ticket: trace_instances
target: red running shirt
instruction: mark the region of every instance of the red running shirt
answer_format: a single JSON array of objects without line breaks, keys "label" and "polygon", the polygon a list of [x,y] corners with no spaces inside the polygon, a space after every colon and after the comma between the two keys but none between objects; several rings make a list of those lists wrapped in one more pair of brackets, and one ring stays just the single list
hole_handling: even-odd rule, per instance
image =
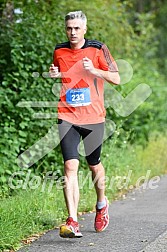
[{"label": "red running shirt", "polygon": [[[95,76],[88,71],[83,68],[83,64],[82,59],[85,57],[91,59],[95,68],[100,69],[106,71],[118,72],[117,67],[114,60],[105,44],[95,40],[91,40],[85,39],[85,45],[80,49],[71,49],[69,42],[62,43],[57,45],[54,51],[54,57],[53,61],[54,65],[58,67],[60,72],[62,73],[62,85],[60,93],[60,99],[58,105],[58,118],[70,122],[70,123],[79,125],[86,124],[94,124],[104,122],[106,113],[104,106],[104,80]],[[85,89],[83,88],[88,88],[90,92],[90,104],[83,106],[73,106],[67,102],[67,96],[66,92],[69,90]]]}]

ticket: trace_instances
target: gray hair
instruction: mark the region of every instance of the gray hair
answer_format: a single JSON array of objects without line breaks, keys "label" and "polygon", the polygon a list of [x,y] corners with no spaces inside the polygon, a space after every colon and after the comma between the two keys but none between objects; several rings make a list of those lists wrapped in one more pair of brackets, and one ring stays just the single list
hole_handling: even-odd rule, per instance
[{"label": "gray hair", "polygon": [[73,19],[81,19],[85,24],[86,26],[87,22],[87,18],[85,14],[81,11],[72,11],[74,12],[69,12],[65,17],[65,24],[66,22],[67,21]]}]

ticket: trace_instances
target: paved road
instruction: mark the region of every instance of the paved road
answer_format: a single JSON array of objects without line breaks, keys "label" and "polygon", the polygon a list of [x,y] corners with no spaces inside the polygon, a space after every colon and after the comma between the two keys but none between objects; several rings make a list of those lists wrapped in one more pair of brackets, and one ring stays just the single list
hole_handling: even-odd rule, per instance
[{"label": "paved road", "polygon": [[167,176],[165,176],[160,179],[156,189],[150,189],[148,188],[144,190],[141,188],[130,193],[124,199],[113,202],[110,206],[110,223],[108,228],[103,233],[95,233],[93,226],[95,213],[83,215],[83,220],[80,220],[82,233],[83,233],[83,238],[79,239],[64,239],[59,237],[57,229],[50,231],[29,246],[23,248],[18,252],[67,252],[71,251],[78,252],[101,252],[105,251],[118,252],[167,252]]}]

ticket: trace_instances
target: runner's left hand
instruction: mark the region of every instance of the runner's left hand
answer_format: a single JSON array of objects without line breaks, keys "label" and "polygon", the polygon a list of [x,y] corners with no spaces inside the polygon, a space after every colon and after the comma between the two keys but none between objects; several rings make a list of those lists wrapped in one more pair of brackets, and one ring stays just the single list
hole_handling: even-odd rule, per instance
[{"label": "runner's left hand", "polygon": [[88,59],[90,58],[85,57],[84,59],[83,57],[83,65],[84,69],[90,71],[90,73],[95,74],[96,74],[96,70],[93,64],[92,60]]}]

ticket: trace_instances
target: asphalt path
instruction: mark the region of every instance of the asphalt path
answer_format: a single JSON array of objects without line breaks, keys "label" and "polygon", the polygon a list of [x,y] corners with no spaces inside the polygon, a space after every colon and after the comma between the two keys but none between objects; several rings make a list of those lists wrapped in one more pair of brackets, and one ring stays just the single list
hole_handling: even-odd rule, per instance
[{"label": "asphalt path", "polygon": [[72,239],[66,239],[59,237],[59,229],[51,230],[30,245],[22,248],[18,252],[71,252],[75,251],[80,252],[90,251],[97,252],[109,251],[114,252],[167,252],[167,176],[162,176],[154,189],[149,188],[150,186],[144,188],[136,189],[130,192],[120,200],[115,201],[111,203],[109,209],[110,219],[110,223],[108,227],[104,232],[96,233],[93,229],[95,213],[92,213],[83,215],[79,221],[81,225],[82,238]]}]

